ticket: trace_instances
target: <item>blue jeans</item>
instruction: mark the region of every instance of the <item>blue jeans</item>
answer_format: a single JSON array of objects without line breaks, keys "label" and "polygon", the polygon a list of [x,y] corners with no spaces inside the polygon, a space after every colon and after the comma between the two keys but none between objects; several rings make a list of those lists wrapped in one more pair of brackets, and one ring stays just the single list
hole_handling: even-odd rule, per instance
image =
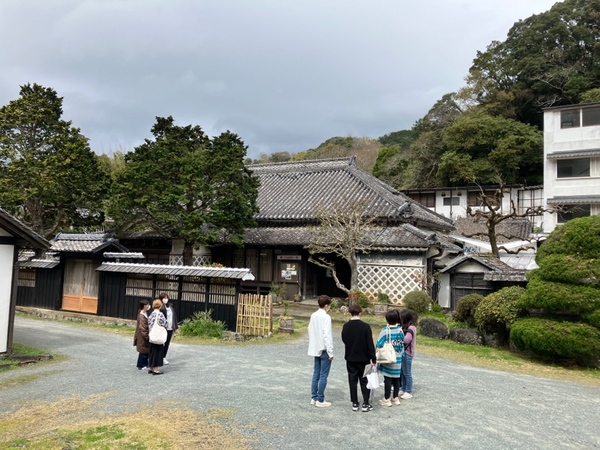
[{"label": "blue jeans", "polygon": [[319,357],[314,357],[314,369],[311,387],[311,399],[321,402],[324,402],[324,392],[327,384],[327,380],[331,365],[327,351],[324,350]]},{"label": "blue jeans", "polygon": [[413,380],[412,375],[412,364],[413,356],[411,356],[406,353],[405,352],[402,359],[401,370],[401,390],[408,393],[412,393]]}]

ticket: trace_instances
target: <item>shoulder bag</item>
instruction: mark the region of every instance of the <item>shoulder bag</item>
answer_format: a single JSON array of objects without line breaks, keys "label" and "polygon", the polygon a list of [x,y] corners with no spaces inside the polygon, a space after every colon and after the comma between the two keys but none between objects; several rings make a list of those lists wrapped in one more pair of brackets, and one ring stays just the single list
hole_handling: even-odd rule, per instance
[{"label": "shoulder bag", "polygon": [[396,363],[397,359],[396,358],[396,353],[391,341],[390,330],[387,326],[387,342],[384,343],[383,347],[377,349],[376,353],[377,363],[384,364]]},{"label": "shoulder bag", "polygon": [[150,343],[160,345],[164,345],[167,339],[167,332],[166,328],[161,325],[160,326],[158,314],[157,312],[155,319],[155,322],[149,334],[149,339]]}]

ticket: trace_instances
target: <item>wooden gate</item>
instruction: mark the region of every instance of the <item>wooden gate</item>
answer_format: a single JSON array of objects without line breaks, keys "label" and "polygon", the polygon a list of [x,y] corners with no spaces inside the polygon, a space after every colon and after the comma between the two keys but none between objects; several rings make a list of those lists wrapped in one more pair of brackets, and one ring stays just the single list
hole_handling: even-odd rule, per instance
[{"label": "wooden gate", "polygon": [[267,335],[273,331],[273,320],[272,297],[269,295],[265,296],[261,296],[253,294],[240,294],[238,300],[238,308],[236,328],[236,333],[252,336],[263,336]]},{"label": "wooden gate", "polygon": [[66,260],[63,289],[62,309],[72,311],[90,313],[96,314],[98,309],[98,275],[95,270],[99,265],[99,263],[87,260]]}]

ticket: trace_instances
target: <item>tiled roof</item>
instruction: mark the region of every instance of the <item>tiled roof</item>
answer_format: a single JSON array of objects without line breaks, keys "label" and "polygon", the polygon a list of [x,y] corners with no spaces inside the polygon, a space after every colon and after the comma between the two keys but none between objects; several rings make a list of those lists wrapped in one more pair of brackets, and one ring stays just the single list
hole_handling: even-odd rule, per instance
[{"label": "tiled roof", "polygon": [[571,204],[575,205],[590,204],[596,204],[600,203],[600,196],[566,196],[562,197],[547,198],[547,203],[550,205],[562,205]]},{"label": "tiled roof", "polygon": [[30,248],[45,250],[51,245],[46,239],[37,233],[1,208],[0,209],[0,228],[2,228],[13,236],[20,238],[25,241],[24,243]]},{"label": "tiled roof", "polygon": [[600,155],[600,149],[589,149],[587,150],[576,150],[560,152],[551,153],[547,154],[546,159],[561,159],[566,158],[587,157],[591,157]]},{"label": "tiled roof", "polygon": [[[530,236],[533,230],[533,224],[528,219],[522,218],[512,218],[504,221],[497,225],[496,230],[497,238],[497,242],[500,243],[516,240],[527,240]],[[482,220],[476,222],[474,217],[461,217],[456,219],[455,223],[456,229],[454,233],[467,237],[476,237],[482,241],[489,242],[487,235],[487,228]]]},{"label": "tiled roof", "polygon": [[[440,237],[436,233],[429,231],[425,231],[408,224],[403,224],[396,227],[373,227],[372,239],[376,241],[375,247],[388,249],[393,248],[398,249],[402,248],[419,249],[425,249],[434,244],[441,243]],[[311,241],[311,226],[299,226],[297,227],[259,227],[246,229],[244,240],[245,245],[308,245]],[[454,245],[447,242],[444,240],[445,244]],[[454,246],[458,250],[458,246]]]},{"label": "tiled roof", "polygon": [[30,259],[32,260],[20,261],[19,263],[19,267],[24,268],[33,268],[50,269],[55,267],[59,265],[60,261],[57,259]]},{"label": "tiled roof", "polygon": [[110,233],[67,234],[63,233],[59,233],[51,242],[51,250],[58,252],[89,253],[96,253],[104,249],[112,247],[123,252],[129,251],[115,240]]},{"label": "tiled roof", "polygon": [[140,252],[106,252],[102,255],[106,258],[115,259],[143,259],[146,257]]},{"label": "tiled roof", "polygon": [[248,269],[220,268],[211,267],[189,266],[166,265],[108,262],[104,262],[95,270],[105,272],[131,273],[146,274],[155,274],[179,276],[186,276],[237,279],[253,281],[255,276]]},{"label": "tiled roof", "polygon": [[260,211],[255,217],[261,226],[273,223],[315,222],[318,218],[318,209],[334,203],[344,202],[349,205],[364,202],[366,215],[389,221],[412,223],[417,226],[439,230],[450,230],[454,228],[451,220],[426,208],[378,179],[362,171],[356,166],[354,157],[333,159],[253,165],[248,167],[260,180],[260,184],[257,202]]},{"label": "tiled roof", "polygon": [[473,254],[459,256],[453,260],[443,269],[439,272],[444,273],[468,261],[475,261],[490,270],[484,274],[484,280],[491,281],[526,281],[524,270],[516,270],[500,260],[496,258],[489,256]]}]

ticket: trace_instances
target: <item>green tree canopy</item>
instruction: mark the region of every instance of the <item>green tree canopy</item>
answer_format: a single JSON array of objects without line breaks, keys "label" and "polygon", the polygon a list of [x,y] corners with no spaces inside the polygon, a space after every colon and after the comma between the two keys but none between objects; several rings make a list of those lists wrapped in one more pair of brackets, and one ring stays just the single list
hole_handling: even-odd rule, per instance
[{"label": "green tree canopy", "polygon": [[438,179],[446,185],[462,184],[476,180],[482,184],[495,183],[499,175],[507,184],[518,183],[538,184],[542,181],[538,175],[542,173],[543,157],[543,135],[536,127],[524,124],[512,119],[499,116],[493,116],[480,109],[473,109],[469,112],[463,114],[445,130],[442,138],[446,148],[439,165]]},{"label": "green tree canopy", "polygon": [[132,215],[147,214],[168,227],[172,232],[172,237],[184,239],[184,263],[191,266],[193,246],[210,243],[224,231],[229,240],[240,243],[245,228],[254,224],[253,216],[257,211],[256,200],[258,189],[258,181],[244,165],[247,147],[237,135],[227,131],[210,140],[199,126],[175,126],[173,117],[163,118],[157,117],[156,123],[151,129],[154,139],[148,139],[131,153],[125,154],[125,168],[119,173],[111,198],[110,213],[121,226],[132,220]]},{"label": "green tree canopy", "polygon": [[35,84],[26,84],[20,88],[20,98],[0,108],[0,205],[42,235],[49,238],[54,236],[57,231],[71,227],[79,228],[93,226],[103,222],[102,201],[106,193],[107,183],[104,171],[100,169],[96,155],[90,150],[87,140],[70,122],[61,119],[63,98],[58,96],[55,90]]},{"label": "green tree canopy", "polygon": [[478,104],[492,108],[493,112],[509,116],[525,123],[541,126],[542,122],[541,107],[579,103],[583,92],[600,86],[600,0],[565,0],[556,4],[548,11],[516,22],[508,33],[507,39],[503,42],[494,41],[485,52],[478,52],[470,71],[467,81]]}]

